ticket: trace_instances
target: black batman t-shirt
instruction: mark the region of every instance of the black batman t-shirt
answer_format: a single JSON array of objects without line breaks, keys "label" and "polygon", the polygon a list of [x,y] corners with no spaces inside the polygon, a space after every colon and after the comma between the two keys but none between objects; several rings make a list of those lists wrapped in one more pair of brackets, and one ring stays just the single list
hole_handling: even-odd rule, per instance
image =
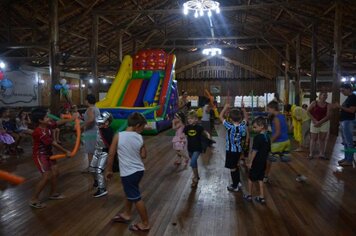
[{"label": "black batman t-shirt", "polygon": [[196,152],[194,151],[202,152],[202,137],[204,130],[205,129],[201,126],[199,125],[188,125],[184,127],[184,132],[187,136],[188,144],[188,151],[191,152]]}]

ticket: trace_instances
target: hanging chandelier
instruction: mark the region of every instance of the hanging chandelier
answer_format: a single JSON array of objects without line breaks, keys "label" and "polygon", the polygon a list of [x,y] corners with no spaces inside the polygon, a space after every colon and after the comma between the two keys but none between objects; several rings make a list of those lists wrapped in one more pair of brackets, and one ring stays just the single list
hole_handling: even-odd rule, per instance
[{"label": "hanging chandelier", "polygon": [[183,11],[185,15],[188,15],[189,11],[195,11],[194,15],[196,19],[197,18],[200,16],[204,16],[205,12],[207,12],[207,15],[210,17],[212,15],[212,11],[214,11],[218,14],[220,13],[219,2],[210,0],[191,0],[186,2],[183,5]]},{"label": "hanging chandelier", "polygon": [[201,52],[205,55],[209,55],[213,56],[217,55],[221,55],[222,51],[220,48],[207,48],[205,49]]}]

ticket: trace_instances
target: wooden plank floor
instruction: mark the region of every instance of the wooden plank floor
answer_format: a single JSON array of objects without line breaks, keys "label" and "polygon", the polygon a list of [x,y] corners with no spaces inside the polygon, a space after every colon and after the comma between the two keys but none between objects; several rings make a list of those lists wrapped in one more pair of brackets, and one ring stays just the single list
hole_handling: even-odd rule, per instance
[{"label": "wooden plank floor", "polygon": [[[145,138],[149,155],[145,163],[147,169],[141,185],[152,226],[148,235],[317,235],[356,235],[356,169],[337,167],[336,162],[341,154],[340,145],[331,139],[328,146],[333,159],[329,161],[316,160],[306,161],[306,154],[294,153],[292,163],[277,163],[273,166],[270,184],[266,186],[267,206],[244,202],[241,193],[230,193],[226,189],[230,179],[229,171],[224,168],[224,129],[218,126],[219,137],[215,137],[216,147],[200,158],[199,163],[201,180],[197,189],[190,188],[190,179],[192,175],[190,169],[174,168],[174,155],[170,141],[172,137],[166,136],[166,132],[155,136]],[[87,164],[82,152],[74,159],[60,161],[61,175],[59,181],[59,188],[68,197],[63,201],[46,201],[47,208],[40,210],[31,209],[28,204],[34,185],[40,176],[31,160],[31,146],[27,145],[25,154],[18,159],[14,158],[1,163],[0,168],[27,177],[27,183],[17,187],[0,184],[0,235],[133,235],[125,224],[111,223],[110,219],[124,207],[124,195],[118,175],[110,183],[108,196],[97,199],[93,199],[92,179],[90,175],[80,173]],[[302,173],[308,177],[308,182],[304,184],[296,183],[295,178],[295,171]],[[133,216],[134,221],[139,220],[136,211]],[[243,183],[246,183],[246,174],[242,173]],[[43,194],[44,200],[47,194]]]}]

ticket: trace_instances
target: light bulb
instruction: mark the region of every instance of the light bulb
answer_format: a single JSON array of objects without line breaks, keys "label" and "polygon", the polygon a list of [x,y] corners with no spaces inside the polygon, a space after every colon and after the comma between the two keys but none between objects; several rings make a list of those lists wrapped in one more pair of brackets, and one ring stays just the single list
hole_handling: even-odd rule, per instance
[{"label": "light bulb", "polygon": [[211,11],[209,9],[208,13],[208,17],[211,17],[212,15]]},{"label": "light bulb", "polygon": [[93,79],[91,79],[90,78],[89,83],[93,83]]},{"label": "light bulb", "polygon": [[204,12],[201,8],[200,10],[200,16],[203,16],[204,14]]},{"label": "light bulb", "polygon": [[101,81],[105,84],[108,82],[106,81],[108,80],[104,79]]},{"label": "light bulb", "polygon": [[39,81],[40,84],[44,84],[45,81],[42,79],[40,80]]},{"label": "light bulb", "polygon": [[6,67],[5,63],[1,61],[0,64],[0,69],[4,69]]},{"label": "light bulb", "polygon": [[183,11],[184,15],[187,15],[188,13],[188,9],[184,3],[184,10]]},{"label": "light bulb", "polygon": [[346,78],[342,78],[341,80],[342,82],[346,82]]},{"label": "light bulb", "polygon": [[82,84],[81,87],[84,88],[85,88],[85,84]]},{"label": "light bulb", "polygon": [[195,18],[198,18],[199,14],[198,16],[198,11],[195,11],[195,15],[194,13]]},{"label": "light bulb", "polygon": [[355,78],[353,77],[351,77],[350,81],[353,82],[355,81]]}]

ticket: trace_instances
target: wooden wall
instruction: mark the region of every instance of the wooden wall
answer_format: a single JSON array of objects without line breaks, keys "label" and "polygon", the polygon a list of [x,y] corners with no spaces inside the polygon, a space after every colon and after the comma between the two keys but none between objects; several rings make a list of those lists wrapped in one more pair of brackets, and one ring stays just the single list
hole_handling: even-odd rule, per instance
[{"label": "wooden wall", "polygon": [[[47,74],[42,74],[41,73],[40,78],[44,80],[44,83],[40,85],[40,92],[39,96],[41,96],[40,100],[41,102],[41,106],[49,107],[50,105],[52,93],[51,92],[51,88],[52,84],[51,83],[50,76]],[[70,90],[72,100],[73,104],[81,105],[80,104],[80,93],[79,80],[77,79],[70,78],[66,77],[62,77],[59,79],[65,79],[67,80],[67,84],[75,85],[76,87]],[[65,99],[61,97],[61,104],[67,103]],[[84,92],[83,94],[84,98],[86,96],[86,92]]]},{"label": "wooden wall", "polygon": [[[204,55],[199,51],[191,52],[177,52],[176,54],[177,58],[176,69],[178,79],[191,78],[255,78],[259,77],[274,78],[279,75],[275,64],[279,64],[279,61],[277,53],[271,49],[264,49],[264,54],[257,50],[248,50],[244,51],[237,49],[229,50],[225,49],[221,56],[211,57]],[[268,59],[265,54],[269,55]]]},{"label": "wooden wall", "polygon": [[276,83],[274,79],[272,80],[260,78],[255,79],[178,79],[178,88],[180,93],[183,90],[187,91],[189,95],[196,96],[204,96],[204,90],[206,89],[211,92],[211,87],[216,87],[220,88],[220,93],[214,95],[227,96],[229,91],[229,96],[248,95],[253,90],[255,95],[262,95],[265,93],[272,93],[276,92]]}]

